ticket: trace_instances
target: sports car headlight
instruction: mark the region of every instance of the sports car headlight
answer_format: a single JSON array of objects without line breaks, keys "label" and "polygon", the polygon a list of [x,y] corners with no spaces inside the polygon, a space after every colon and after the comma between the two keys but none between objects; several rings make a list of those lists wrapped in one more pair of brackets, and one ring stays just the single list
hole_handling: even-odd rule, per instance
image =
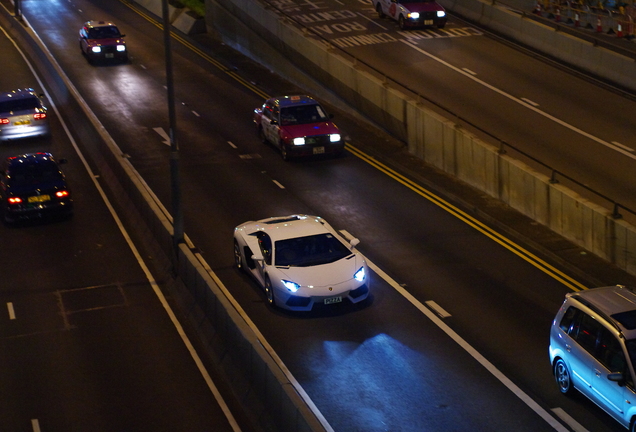
[{"label": "sports car headlight", "polygon": [[330,137],[330,142],[338,142],[342,139],[341,138],[340,134],[331,134]]},{"label": "sports car headlight", "polygon": [[296,145],[304,145],[305,143],[305,139],[304,137],[300,137],[298,138],[294,138],[293,140],[293,144]]},{"label": "sports car headlight", "polygon": [[419,17],[419,13],[417,12],[413,12],[408,14],[408,18],[413,19],[418,19]]},{"label": "sports car headlight", "polygon": [[122,52],[126,50],[126,49],[125,45],[117,45],[117,48],[116,48],[118,52]]},{"label": "sports car headlight", "polygon": [[437,11],[437,17],[441,18],[445,16],[446,15],[445,11]]},{"label": "sports car headlight", "polygon": [[97,46],[95,46],[91,48],[92,52],[95,53],[100,53],[101,51],[101,47]]},{"label": "sports car headlight", "polygon": [[297,292],[300,287],[300,285],[294,282],[286,280],[281,280],[281,281],[286,288],[291,292]]},{"label": "sports car headlight", "polygon": [[354,279],[359,282],[365,281],[364,280],[366,275],[365,273],[365,269],[366,268],[362,267],[354,274]]}]

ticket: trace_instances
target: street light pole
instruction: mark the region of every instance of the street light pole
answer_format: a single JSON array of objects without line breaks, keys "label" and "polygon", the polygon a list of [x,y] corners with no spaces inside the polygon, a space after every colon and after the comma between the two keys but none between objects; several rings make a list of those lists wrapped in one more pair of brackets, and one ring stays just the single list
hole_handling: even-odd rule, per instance
[{"label": "street light pole", "polygon": [[[172,64],[171,43],[169,15],[168,0],[162,0],[163,23],[165,52],[166,74],[168,103],[169,121],[170,155],[170,165],[172,200],[173,228],[173,244],[175,260],[178,255],[179,244],[183,242],[184,238],[183,229],[183,218],[181,200],[179,172],[179,161],[180,157],[176,131],[176,118],[174,98],[174,92]],[[175,263],[175,271],[177,270],[176,261]]]}]

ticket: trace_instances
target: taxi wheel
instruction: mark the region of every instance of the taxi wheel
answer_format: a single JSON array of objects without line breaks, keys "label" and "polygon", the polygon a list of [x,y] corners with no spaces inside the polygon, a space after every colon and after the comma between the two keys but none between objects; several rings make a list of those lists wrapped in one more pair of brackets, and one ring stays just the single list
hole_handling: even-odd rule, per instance
[{"label": "taxi wheel", "polygon": [[382,19],[386,17],[387,16],[383,13],[381,5],[378,2],[376,9],[377,12],[379,17],[380,18]]},{"label": "taxi wheel", "polygon": [[290,160],[290,156],[288,151],[287,148],[284,143],[281,142],[280,145],[280,149],[282,158],[284,161],[288,161]]},{"label": "taxi wheel", "polygon": [[405,20],[403,16],[401,14],[398,20],[399,27],[401,30],[405,30],[406,28]]},{"label": "taxi wheel", "polygon": [[258,134],[259,138],[263,144],[265,144],[267,143],[267,139],[266,138],[262,127],[259,127],[258,130]]}]

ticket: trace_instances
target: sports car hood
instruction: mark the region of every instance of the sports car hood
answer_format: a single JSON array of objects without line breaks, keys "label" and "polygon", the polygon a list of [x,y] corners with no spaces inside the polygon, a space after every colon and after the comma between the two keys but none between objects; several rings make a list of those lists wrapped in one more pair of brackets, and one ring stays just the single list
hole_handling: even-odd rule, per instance
[{"label": "sports car hood", "polygon": [[319,287],[336,285],[353,279],[354,274],[363,264],[363,258],[358,254],[354,254],[332,263],[306,267],[276,267],[282,277],[306,287],[307,286]]},{"label": "sports car hood", "polygon": [[445,10],[442,6],[435,2],[431,1],[432,2],[415,2],[411,3],[403,2],[400,4],[411,12],[424,12],[443,11]]},{"label": "sports car hood", "polygon": [[281,126],[281,128],[288,136],[293,137],[300,137],[320,135],[333,134],[339,134],[340,132],[338,128],[331,122],[318,122],[320,123],[315,123],[296,125]]}]

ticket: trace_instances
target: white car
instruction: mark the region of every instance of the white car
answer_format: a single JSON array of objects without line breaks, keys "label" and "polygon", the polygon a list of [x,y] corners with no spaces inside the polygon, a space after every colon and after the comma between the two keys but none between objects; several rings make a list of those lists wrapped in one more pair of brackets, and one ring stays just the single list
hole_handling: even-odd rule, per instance
[{"label": "white car", "polygon": [[306,215],[291,215],[246,222],[235,228],[234,237],[234,248],[235,262],[238,268],[251,274],[263,288],[269,303],[278,307],[295,311],[310,311],[316,303],[327,304],[341,303],[346,299],[355,304],[366,299],[369,294],[369,273],[365,259],[354,248],[359,242],[358,238],[351,240],[349,244],[345,243],[330,225],[321,217]]}]

